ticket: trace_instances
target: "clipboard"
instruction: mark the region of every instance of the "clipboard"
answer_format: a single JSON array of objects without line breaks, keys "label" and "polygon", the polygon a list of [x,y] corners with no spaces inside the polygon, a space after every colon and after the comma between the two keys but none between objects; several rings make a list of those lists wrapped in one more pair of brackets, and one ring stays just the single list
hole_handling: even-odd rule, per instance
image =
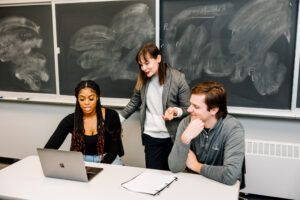
[{"label": "clipboard", "polygon": [[160,172],[153,171],[147,170],[149,171],[145,171],[138,175],[134,177],[130,180],[121,184],[121,186],[131,191],[141,193],[152,195],[154,196],[157,195],[166,188],[170,186],[170,184],[177,180],[178,180],[178,178],[172,174],[168,174]]}]

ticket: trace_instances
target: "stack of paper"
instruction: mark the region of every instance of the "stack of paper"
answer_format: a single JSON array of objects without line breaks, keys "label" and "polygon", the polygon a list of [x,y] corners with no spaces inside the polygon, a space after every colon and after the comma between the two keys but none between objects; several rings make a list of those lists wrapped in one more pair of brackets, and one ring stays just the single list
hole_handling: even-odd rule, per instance
[{"label": "stack of paper", "polygon": [[122,184],[123,187],[129,190],[136,192],[144,193],[154,195],[158,194],[161,191],[168,186],[175,180],[178,178],[173,175],[169,174],[165,174],[161,172],[151,171],[150,170],[142,173],[135,177],[131,180]]}]

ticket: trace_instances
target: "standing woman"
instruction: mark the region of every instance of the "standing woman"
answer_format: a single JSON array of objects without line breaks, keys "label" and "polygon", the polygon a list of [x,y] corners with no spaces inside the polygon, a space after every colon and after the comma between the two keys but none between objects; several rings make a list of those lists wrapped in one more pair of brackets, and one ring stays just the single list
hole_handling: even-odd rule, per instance
[{"label": "standing woman", "polygon": [[86,81],[81,81],[75,89],[76,104],[75,113],[70,114],[62,120],[45,146],[45,148],[58,149],[62,144],[69,133],[72,134],[71,146],[70,151],[78,151],[83,153],[85,161],[93,162],[97,162],[123,165],[120,157],[124,155],[123,145],[121,139],[121,124],[117,112],[113,110],[101,107],[100,100],[100,87],[93,81],[88,80]]},{"label": "standing woman", "polygon": [[178,125],[181,119],[187,115],[187,109],[189,105],[190,90],[185,78],[184,74],[172,68],[163,62],[162,56],[160,51],[155,44],[147,43],[140,50],[137,55],[136,60],[140,67],[138,78],[131,100],[127,105],[120,113],[121,122],[125,120],[141,106],[140,116],[142,139],[143,144],[145,147],[145,151],[146,167],[156,169],[169,170],[168,163],[168,156],[172,148]]}]

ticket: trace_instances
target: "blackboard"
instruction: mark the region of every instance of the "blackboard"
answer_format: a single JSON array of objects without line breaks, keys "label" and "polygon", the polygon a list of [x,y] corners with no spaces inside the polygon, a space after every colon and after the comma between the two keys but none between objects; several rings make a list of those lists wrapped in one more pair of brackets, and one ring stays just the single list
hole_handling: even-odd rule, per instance
[{"label": "blackboard", "polygon": [[299,76],[298,85],[297,100],[296,107],[299,108],[300,108],[300,65],[299,67],[299,71],[298,78]]},{"label": "blackboard", "polygon": [[54,58],[53,43],[52,14],[51,5],[29,5],[27,6],[12,6],[0,7],[0,90],[5,91],[43,93],[56,93],[55,80],[55,73]]},{"label": "blackboard", "polygon": [[[216,81],[222,83],[228,91],[228,102],[230,106],[257,108],[284,109],[291,109],[294,62],[298,6],[298,0],[230,0],[226,1],[220,0],[163,0],[160,5],[161,12],[160,25],[160,42],[163,53],[170,65],[184,72],[191,86],[204,81]],[[299,107],[299,97],[297,103]]]},{"label": "blackboard", "polygon": [[[11,100],[52,103],[73,103],[74,86],[81,80],[92,79],[100,84],[104,104],[121,107],[127,104],[136,82],[138,67],[134,59],[138,50],[145,42],[156,42],[160,44],[165,61],[185,74],[191,87],[200,82],[210,80],[220,82],[228,89],[229,104],[235,113],[257,115],[295,117],[300,107],[300,87],[299,76],[292,74],[300,67],[294,68],[294,60],[299,64],[299,55],[295,57],[296,48],[296,35],[299,0],[189,0],[170,0],[158,1],[154,0],[102,1],[52,1],[40,0],[45,3],[35,3],[30,0],[10,1],[0,3],[0,29],[0,100]],[[155,40],[157,31],[161,31],[159,41]],[[156,30],[156,20],[160,20],[160,29]],[[298,84],[298,90],[294,89],[294,84]],[[160,2],[158,12],[156,2]],[[296,111],[292,105],[296,105]]]},{"label": "blackboard", "polygon": [[100,86],[103,97],[107,97],[130,98],[136,82],[138,69],[135,59],[137,52],[141,46],[147,42],[155,42],[155,0],[141,0],[139,1],[121,1],[99,2],[58,4],[55,6],[56,10],[57,34],[58,47],[60,48],[59,61],[59,79],[60,93],[66,95],[73,95],[75,86],[79,80],[91,79],[96,81]]}]

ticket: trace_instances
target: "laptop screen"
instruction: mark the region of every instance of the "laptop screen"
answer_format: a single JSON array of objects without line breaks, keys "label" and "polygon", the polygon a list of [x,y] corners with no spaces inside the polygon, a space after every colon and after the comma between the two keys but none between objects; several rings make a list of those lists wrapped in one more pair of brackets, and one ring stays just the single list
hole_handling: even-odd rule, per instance
[{"label": "laptop screen", "polygon": [[81,152],[67,151],[58,150],[54,149],[47,149],[37,148],[37,150],[41,165],[43,172],[46,177],[65,179],[79,181],[87,182],[96,175],[103,169],[101,168],[88,167],[86,171],[84,160]]}]

